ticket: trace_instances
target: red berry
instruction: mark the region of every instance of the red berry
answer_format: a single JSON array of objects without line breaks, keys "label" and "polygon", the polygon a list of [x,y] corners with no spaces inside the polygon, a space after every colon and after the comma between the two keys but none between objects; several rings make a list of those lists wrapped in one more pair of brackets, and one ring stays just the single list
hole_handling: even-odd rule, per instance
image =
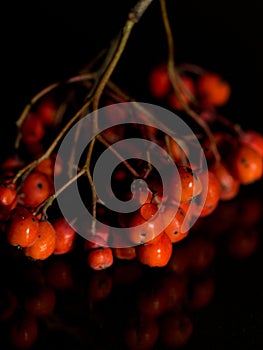
[{"label": "red berry", "polygon": [[87,261],[88,264],[92,269],[97,270],[103,270],[109,267],[113,264],[113,256],[112,249],[109,247],[101,247],[99,248],[93,249],[88,252]]},{"label": "red berry", "polygon": [[149,83],[150,93],[151,93],[153,97],[160,99],[160,98],[164,98],[168,93],[171,85],[167,69],[167,65],[165,64],[161,64],[158,66],[154,67],[150,73],[149,78]]},{"label": "red berry", "polygon": [[39,223],[38,219],[33,215],[30,211],[23,207],[16,207],[11,213],[10,219],[8,223],[7,232],[7,239],[8,243],[14,246],[19,246],[24,248],[33,244],[36,240],[38,235]]},{"label": "red berry", "polygon": [[56,255],[60,254],[64,254],[72,250],[74,246],[75,240],[77,234],[74,228],[69,225],[69,224],[64,217],[59,217],[61,218],[57,218],[53,223],[53,226],[56,232],[56,243],[54,253]]},{"label": "red berry", "polygon": [[22,139],[26,144],[30,144],[41,141],[43,138],[45,134],[45,129],[42,121],[36,114],[32,113],[30,113],[24,121],[21,128]]},{"label": "red berry", "polygon": [[46,259],[54,253],[56,242],[56,232],[52,225],[48,220],[43,220],[45,221],[40,221],[39,224],[38,233],[36,241],[30,246],[26,247],[24,251],[25,255],[35,260],[44,260]]},{"label": "red berry", "polygon": [[157,241],[153,243],[140,245],[136,247],[136,255],[138,260],[142,263],[152,267],[159,267],[167,265],[172,254],[172,243],[170,239],[167,234],[163,232],[159,236]]},{"label": "red berry", "polygon": [[260,179],[262,177],[263,169],[263,159],[259,153],[252,148],[248,146],[240,146],[237,150],[232,160],[232,167],[233,175],[239,180],[241,184],[249,184],[255,181]]},{"label": "red berry", "polygon": [[28,207],[32,207],[33,208],[37,206],[45,200],[51,195],[51,185],[49,177],[45,174],[37,171],[32,171],[27,177],[21,187],[19,194],[22,204]]},{"label": "red berry", "polygon": [[197,89],[202,103],[206,105],[221,106],[226,104],[230,96],[231,90],[229,83],[222,79],[222,78],[219,74],[212,72],[203,73],[199,78],[197,82]]}]

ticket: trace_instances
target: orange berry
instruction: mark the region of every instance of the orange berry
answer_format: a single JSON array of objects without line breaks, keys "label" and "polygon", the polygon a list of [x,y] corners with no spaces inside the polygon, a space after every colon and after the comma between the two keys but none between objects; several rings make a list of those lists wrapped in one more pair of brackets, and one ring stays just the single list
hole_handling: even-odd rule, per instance
[{"label": "orange berry", "polygon": [[[174,209],[171,207],[168,208],[167,207],[163,213],[162,212],[162,217],[164,221],[165,225],[164,231],[169,237],[172,242],[173,243],[177,242],[185,238],[188,234],[189,230],[185,231],[187,232],[182,232],[182,225],[185,219],[185,212],[179,207],[174,214]],[[172,220],[170,220],[170,217],[172,217]]]},{"label": "orange berry", "polygon": [[255,181],[260,179],[262,177],[263,169],[263,159],[260,154],[250,147],[248,146],[240,146],[237,150],[232,160],[232,167],[233,175],[239,180],[241,184],[249,184]]},{"label": "orange berry", "polygon": [[221,186],[215,174],[208,170],[207,194],[206,192],[206,196],[203,192],[200,196],[203,207],[201,212],[199,217],[203,217],[208,215],[212,213],[218,205],[220,199],[221,193]]},{"label": "orange berry", "polygon": [[20,189],[19,194],[22,204],[29,207],[35,207],[39,205],[41,203],[48,198],[51,193],[51,183],[49,177],[45,174],[37,171],[33,171],[28,175]]},{"label": "orange berry", "polygon": [[109,267],[113,264],[113,253],[111,248],[109,247],[100,247],[91,250],[88,252],[87,261],[88,265],[94,270],[103,270]]},{"label": "orange berry", "polygon": [[32,245],[36,241],[38,233],[39,225],[39,221],[30,211],[23,207],[16,207],[11,213],[10,219],[8,223],[7,232],[7,239],[8,243],[14,246],[25,247]]},{"label": "orange berry", "polygon": [[38,235],[36,241],[32,245],[25,248],[24,251],[25,255],[35,260],[44,260],[46,259],[53,254],[55,249],[56,243],[56,232],[53,226],[48,220],[44,220],[39,222]]},{"label": "orange berry", "polygon": [[206,105],[221,106],[226,104],[230,96],[231,90],[229,83],[222,79],[222,78],[219,74],[212,72],[208,72],[200,76],[197,82],[197,89],[202,103]]},{"label": "orange berry", "polygon": [[152,69],[149,76],[149,85],[150,93],[151,93],[153,97],[160,99],[160,98],[164,98],[168,93],[171,85],[167,69],[167,65],[165,64],[160,64]]},{"label": "orange berry", "polygon": [[146,244],[140,245],[136,247],[136,255],[138,260],[142,263],[152,267],[159,267],[167,265],[172,254],[172,243],[170,239],[167,234],[163,232],[159,236],[158,240],[155,242],[150,244]]},{"label": "orange berry", "polygon": [[202,185],[200,180],[198,176],[188,167],[184,166],[180,166],[178,167],[178,171],[179,177],[176,173],[174,177],[171,181],[171,196],[177,203],[180,202],[180,203],[189,202],[194,197],[200,194],[202,189]]},{"label": "orange berry", "polygon": [[71,227],[64,217],[59,217],[53,222],[53,226],[56,232],[56,243],[54,253],[56,255],[60,254],[64,254],[72,250],[74,246],[75,239],[77,234],[73,227]]},{"label": "orange berry", "polygon": [[223,200],[229,200],[234,198],[238,194],[240,187],[240,183],[232,174],[228,169],[225,164],[224,165],[221,161],[220,163],[216,163],[210,166],[210,171],[212,171],[216,176],[221,186],[221,192],[220,199]]},{"label": "orange berry", "polygon": [[116,258],[121,259],[127,260],[131,260],[135,258],[136,258],[136,251],[134,246],[130,246],[132,247],[121,247],[111,248],[113,249],[113,253]]},{"label": "orange berry", "polygon": [[53,99],[49,98],[42,101],[39,105],[37,111],[37,115],[39,118],[43,123],[43,124],[48,126],[52,125],[57,109],[55,102],[54,103]]}]

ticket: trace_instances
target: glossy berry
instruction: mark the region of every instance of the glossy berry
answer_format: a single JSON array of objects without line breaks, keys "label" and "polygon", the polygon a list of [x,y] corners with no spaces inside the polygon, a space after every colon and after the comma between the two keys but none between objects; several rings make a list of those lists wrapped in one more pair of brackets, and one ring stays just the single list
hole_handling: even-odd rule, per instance
[{"label": "glossy berry", "polygon": [[45,221],[40,221],[39,224],[38,233],[36,241],[30,246],[26,247],[24,250],[24,254],[28,257],[35,260],[44,260],[46,259],[53,254],[55,249],[56,243],[56,232],[49,220],[43,220]]},{"label": "glossy berry", "polygon": [[7,228],[7,239],[8,243],[14,246],[18,246],[24,248],[33,244],[36,240],[38,235],[39,223],[38,219],[28,210],[25,207],[19,206],[12,210],[10,217]]},{"label": "glossy berry", "polygon": [[249,184],[255,181],[260,179],[262,177],[263,169],[263,159],[260,154],[250,147],[248,146],[240,146],[236,152],[233,158],[232,163],[232,167],[233,175],[239,180],[241,184]]},{"label": "glossy berry", "polygon": [[70,226],[66,219],[63,217],[59,217],[53,222],[53,226],[56,232],[56,243],[54,253],[55,255],[68,253],[68,252],[72,250],[74,246],[75,240],[77,234],[75,230],[72,226]]},{"label": "glossy berry", "polygon": [[171,181],[171,198],[177,202],[177,203],[182,202],[180,203],[188,202],[201,193],[202,187],[201,181],[200,180],[198,176],[188,167],[184,166],[180,166],[179,168],[178,166],[178,174],[175,173]]},{"label": "glossy berry", "polygon": [[19,192],[19,196],[21,201],[25,206],[34,208],[48,198],[51,193],[51,185],[49,177],[45,174],[37,171],[33,171],[28,175],[23,184]]},{"label": "glossy berry", "polygon": [[219,74],[212,72],[203,73],[199,78],[197,82],[197,87],[198,93],[202,103],[205,105],[221,106],[225,105],[228,101],[230,96],[231,90],[229,83],[224,80]]},{"label": "glossy berry", "polygon": [[93,249],[88,252],[87,258],[87,262],[90,267],[94,270],[103,270],[109,267],[113,264],[113,253],[111,248],[109,247],[101,247],[99,248]]},{"label": "glossy berry", "polygon": [[[221,186],[219,181],[213,172],[209,171],[208,172],[208,180],[206,185],[203,186],[206,186],[207,191],[203,191],[200,195],[200,201],[202,208],[200,215],[200,217],[208,216],[209,215],[215,210],[219,203],[221,195]],[[199,176],[204,176],[205,174],[201,175]]]},{"label": "glossy berry", "polygon": [[236,197],[239,191],[240,187],[240,182],[235,178],[231,172],[223,162],[219,162],[214,164],[210,166],[210,171],[212,171],[216,176],[219,182],[221,187],[221,191],[220,200],[228,200],[232,199]]},{"label": "glossy berry", "polygon": [[140,245],[136,247],[136,255],[138,260],[142,263],[149,266],[154,267],[159,267],[167,265],[172,254],[172,243],[170,239],[167,234],[163,232],[159,236],[157,242],[155,242],[151,244],[146,244]]},{"label": "glossy berry", "polygon": [[[148,243],[153,240],[162,232],[163,224],[160,215],[158,215],[157,210],[158,209],[156,205],[151,203],[146,203],[141,207],[139,211],[134,212],[129,222],[129,236],[130,242],[134,243],[135,245],[148,242]],[[143,225],[143,227],[140,226]]]},{"label": "glossy berry", "polygon": [[0,186],[0,207],[9,207],[11,211],[15,207],[17,203],[17,194],[16,189],[14,184],[10,183],[1,183]]},{"label": "glossy berry", "polygon": [[173,243],[177,242],[183,239],[188,235],[189,231],[190,230],[183,231],[182,226],[184,222],[184,220],[187,220],[186,215],[183,209],[179,208],[175,210],[174,209],[173,207],[169,207],[165,209],[164,213],[162,213],[162,218],[164,222],[165,226],[164,231],[169,237],[172,242]]}]

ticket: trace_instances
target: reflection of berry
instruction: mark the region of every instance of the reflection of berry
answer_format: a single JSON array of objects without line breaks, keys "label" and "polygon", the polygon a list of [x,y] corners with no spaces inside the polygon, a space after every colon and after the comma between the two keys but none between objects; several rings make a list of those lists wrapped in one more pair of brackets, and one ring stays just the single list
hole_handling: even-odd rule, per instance
[{"label": "reflection of berry", "polygon": [[31,347],[36,341],[38,336],[38,323],[36,317],[29,313],[24,313],[18,315],[12,319],[9,330],[9,336],[10,342],[15,348],[22,349],[27,349]]},{"label": "reflection of berry", "polygon": [[128,350],[148,350],[152,349],[158,338],[159,330],[157,322],[153,318],[145,319],[141,320],[136,317],[132,317],[129,321],[124,333],[124,337],[125,347]]},{"label": "reflection of berry", "polygon": [[36,290],[34,290],[34,293],[26,296],[24,302],[24,306],[26,311],[38,317],[44,317],[50,315],[53,311],[55,306],[56,300],[56,295],[52,287],[46,286],[41,286]]},{"label": "reflection of berry", "polygon": [[189,316],[183,313],[171,312],[172,313],[167,313],[161,318],[160,323],[160,340],[162,344],[166,347],[171,348],[176,348],[181,347],[186,344],[189,340],[192,334],[193,330],[193,324]]}]

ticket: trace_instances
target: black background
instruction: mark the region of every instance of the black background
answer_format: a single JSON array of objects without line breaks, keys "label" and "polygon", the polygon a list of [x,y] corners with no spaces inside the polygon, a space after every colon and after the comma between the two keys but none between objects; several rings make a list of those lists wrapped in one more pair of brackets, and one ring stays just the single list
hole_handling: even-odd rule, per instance
[{"label": "black background", "polygon": [[[31,97],[48,84],[72,75],[100,50],[108,46],[110,40],[118,31],[124,23],[129,9],[136,1],[99,0],[86,2],[78,0],[68,3],[57,1],[46,0],[31,2],[9,2],[1,13],[1,100],[0,155],[5,154],[11,146],[15,120]],[[174,34],[175,43],[176,61],[194,63],[219,72],[232,84],[232,93],[226,113],[231,120],[239,122],[245,127],[250,127],[263,131],[261,124],[262,117],[263,45],[263,26],[262,22],[263,2],[259,0],[240,2],[231,0],[211,1],[204,0],[194,1],[180,1],[168,0],[167,4]],[[220,281],[221,288],[214,304],[205,312],[200,315],[195,335],[196,347],[206,349],[224,349],[231,344],[240,349],[258,349],[263,345],[262,298],[263,292],[260,282],[262,274],[262,248],[255,256],[244,263],[229,265],[222,265]],[[143,96],[148,72],[151,66],[165,58],[167,50],[158,1],[154,1],[133,31],[126,50],[114,74],[117,81],[135,97]]]}]

